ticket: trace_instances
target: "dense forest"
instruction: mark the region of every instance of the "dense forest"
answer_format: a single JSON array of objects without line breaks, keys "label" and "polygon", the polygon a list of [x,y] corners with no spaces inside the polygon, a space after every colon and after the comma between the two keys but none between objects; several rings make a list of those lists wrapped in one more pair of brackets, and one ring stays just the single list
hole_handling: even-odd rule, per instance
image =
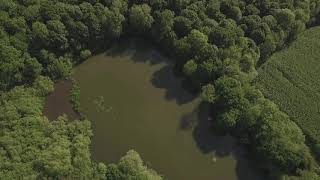
[{"label": "dense forest", "polygon": [[89,148],[91,132],[90,122],[86,120],[68,121],[66,116],[50,122],[42,115],[43,99],[53,88],[52,81],[68,77],[72,71],[72,67],[82,62],[92,55],[111,46],[114,41],[132,36],[138,36],[153,42],[163,52],[175,60],[176,66],[199,92],[204,101],[211,103],[214,110],[214,127],[222,133],[229,133],[238,138],[241,143],[247,146],[253,157],[263,162],[262,171],[271,179],[320,179],[318,165],[312,153],[317,150],[311,144],[312,150],[306,145],[305,136],[300,128],[272,102],[264,97],[252,83],[257,75],[256,68],[268,59],[272,53],[283,48],[309,26],[318,23],[318,15],[320,11],[320,1],[314,0],[135,0],[0,0],[0,129],[0,177],[4,179],[19,179],[23,178],[38,179],[46,178],[69,179],[162,179],[156,173],[145,166],[136,152],[130,151],[116,164],[106,165],[91,161]]}]

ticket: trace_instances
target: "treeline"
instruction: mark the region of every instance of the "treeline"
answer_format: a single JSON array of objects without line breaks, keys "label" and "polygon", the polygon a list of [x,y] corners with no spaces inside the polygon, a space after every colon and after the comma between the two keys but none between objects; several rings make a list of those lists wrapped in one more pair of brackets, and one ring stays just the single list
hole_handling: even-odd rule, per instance
[{"label": "treeline", "polygon": [[306,26],[319,11],[319,3],[315,1],[244,1],[221,0],[223,1],[169,1],[161,6],[149,3],[152,9],[156,9],[153,13],[154,23],[151,29],[151,36],[165,51],[176,59],[178,64],[193,84],[201,90],[201,95],[205,101],[213,104],[213,109],[216,129],[225,133],[230,133],[239,138],[241,142],[247,145],[255,158],[265,162],[264,171],[268,173],[271,179],[289,178],[299,178],[297,177],[289,177],[283,174],[296,175],[301,175],[301,179],[306,179],[307,173],[309,179],[320,179],[317,174],[318,168],[305,143],[305,137],[300,129],[287,115],[280,111],[276,105],[263,97],[262,93],[252,85],[252,81],[257,75],[256,68],[257,64],[262,62],[275,51],[281,49],[289,42],[295,39],[298,33],[302,32]]},{"label": "treeline", "polygon": [[[286,43],[292,41],[313,19],[319,12],[320,8],[318,0],[165,0],[29,0],[1,0],[0,5],[0,89],[6,91],[11,90],[15,85],[31,84],[41,75],[47,76],[54,80],[68,76],[71,72],[72,66],[81,62],[97,51],[102,50],[121,37],[132,36],[139,36],[150,40],[157,44],[159,48],[176,60],[177,67],[182,71],[195,87],[199,89],[204,100],[212,103],[213,111],[217,111],[215,119],[215,126],[219,129],[239,137],[242,143],[247,144],[254,156],[266,162],[266,171],[278,178],[288,178],[283,174],[298,175],[312,174],[314,179],[319,178],[314,172],[316,166],[305,142],[305,138],[299,127],[294,123],[271,102],[265,99],[260,91],[252,86],[252,81],[257,75],[256,66],[263,61],[275,51],[284,47]],[[3,118],[2,122],[6,123],[10,119]]]},{"label": "treeline", "polygon": [[0,89],[5,90],[9,89],[16,85],[31,82],[38,76],[42,74],[46,75],[53,79],[59,79],[67,76],[71,73],[72,66],[91,56],[92,51],[99,49],[103,49],[110,44],[111,40],[119,37],[122,31],[122,26],[125,19],[123,15],[127,10],[128,3],[120,1],[115,1],[108,5],[95,2],[75,1],[68,1],[48,0],[37,0],[17,1],[9,0],[0,2],[0,34],[1,38],[0,47],[0,55],[3,60],[0,65]]}]

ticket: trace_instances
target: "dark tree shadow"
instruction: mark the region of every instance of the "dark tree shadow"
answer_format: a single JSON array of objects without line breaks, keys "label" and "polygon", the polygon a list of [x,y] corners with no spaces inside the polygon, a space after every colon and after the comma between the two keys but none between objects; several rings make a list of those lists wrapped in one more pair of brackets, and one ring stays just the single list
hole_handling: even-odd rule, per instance
[{"label": "dark tree shadow", "polygon": [[105,52],[105,55],[113,57],[113,59],[122,59],[129,56],[131,60],[136,63],[147,63],[151,65],[151,66],[155,65],[162,64],[161,68],[152,75],[151,80],[152,85],[157,88],[164,89],[166,90],[165,98],[170,101],[175,100],[177,104],[181,105],[190,102],[195,99],[196,95],[196,90],[192,89],[190,84],[180,76],[180,77],[176,76],[179,74],[175,71],[175,65],[167,58],[154,48],[152,44],[142,39],[128,39],[130,40],[122,41],[116,44],[110,49]]},{"label": "dark tree shadow", "polygon": [[148,63],[151,65],[155,65],[161,63],[165,63],[163,62],[169,63],[170,61],[158,51],[157,51],[151,43],[142,39],[136,38],[132,38],[127,40],[122,40],[113,45],[113,47],[105,52],[105,55],[120,59],[121,58],[130,56],[131,60],[137,63]]},{"label": "dark tree shadow", "polygon": [[231,156],[237,161],[236,170],[238,180],[261,180],[263,179],[252,166],[248,159],[248,155],[246,149],[237,143],[237,141],[229,135],[223,136],[218,136],[214,134],[212,126],[215,120],[211,119],[210,109],[210,105],[205,103],[201,103],[197,109],[190,113],[183,116],[180,122],[180,128],[183,130],[192,130],[193,136],[197,146],[202,153],[206,154],[213,153],[219,158]]},{"label": "dark tree shadow", "polygon": [[190,102],[196,98],[196,94],[186,90],[185,87],[186,87],[182,78],[179,78],[174,75],[173,70],[173,66],[172,64],[168,64],[157,71],[153,74],[151,81],[154,87],[158,88],[165,89],[166,93],[165,98],[170,101],[175,100],[177,104],[182,105]]}]

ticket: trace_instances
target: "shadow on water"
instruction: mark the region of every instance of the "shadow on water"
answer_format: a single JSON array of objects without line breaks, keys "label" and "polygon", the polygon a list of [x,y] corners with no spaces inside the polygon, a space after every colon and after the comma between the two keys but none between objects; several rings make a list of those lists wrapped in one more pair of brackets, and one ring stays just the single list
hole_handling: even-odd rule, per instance
[{"label": "shadow on water", "polygon": [[237,144],[236,140],[229,135],[225,136],[218,136],[214,135],[212,127],[213,121],[210,117],[210,106],[206,103],[201,103],[197,109],[192,112],[188,114],[184,115],[180,121],[180,130],[192,130],[193,136],[197,146],[200,151],[205,154],[213,153],[216,157],[221,158],[231,156],[236,160],[236,171],[238,180],[262,180],[259,174],[254,172],[255,169],[251,167],[247,155],[245,148]]},{"label": "shadow on water", "polygon": [[191,88],[190,84],[186,81],[175,76],[174,67],[173,63],[166,58],[159,52],[155,50],[151,44],[140,39],[133,39],[126,42],[122,42],[118,43],[115,47],[109,50],[105,54],[106,56],[110,56],[114,59],[123,59],[129,56],[132,61],[136,63],[149,63],[151,66],[161,64],[165,64],[158,70],[152,74],[151,81],[154,87],[166,90],[165,98],[170,101],[175,100],[178,105],[186,104],[192,101],[196,98],[196,91]]},{"label": "shadow on water", "polygon": [[168,100],[175,100],[178,105],[186,104],[187,103],[192,101],[196,98],[196,94],[191,94],[190,92],[185,90],[184,87],[183,81],[177,81],[176,77],[173,77],[173,66],[171,65],[167,65],[162,68],[154,73],[152,76],[151,83],[152,83],[154,87],[164,89],[166,90],[166,94],[165,98]]},{"label": "shadow on water", "polygon": [[169,59],[163,57],[161,53],[155,50],[154,49],[152,44],[142,39],[136,39],[135,38],[128,40],[119,42],[113,46],[114,47],[105,52],[105,56],[110,56],[114,58],[123,59],[121,58],[130,56],[130,60],[131,60],[137,63],[148,63],[152,65],[160,64],[161,63],[166,62],[170,62]]}]

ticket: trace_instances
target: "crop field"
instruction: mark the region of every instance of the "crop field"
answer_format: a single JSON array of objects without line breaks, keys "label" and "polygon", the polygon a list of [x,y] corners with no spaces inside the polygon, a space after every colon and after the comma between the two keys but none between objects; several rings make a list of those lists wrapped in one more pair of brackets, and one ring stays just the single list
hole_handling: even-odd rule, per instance
[{"label": "crop field", "polygon": [[296,122],[302,129],[305,134],[314,142],[320,143],[320,40],[320,27],[312,28],[299,35],[298,39],[291,44],[288,48],[276,53],[263,65],[259,68],[259,75],[256,81],[256,84],[266,97],[272,100]]}]

